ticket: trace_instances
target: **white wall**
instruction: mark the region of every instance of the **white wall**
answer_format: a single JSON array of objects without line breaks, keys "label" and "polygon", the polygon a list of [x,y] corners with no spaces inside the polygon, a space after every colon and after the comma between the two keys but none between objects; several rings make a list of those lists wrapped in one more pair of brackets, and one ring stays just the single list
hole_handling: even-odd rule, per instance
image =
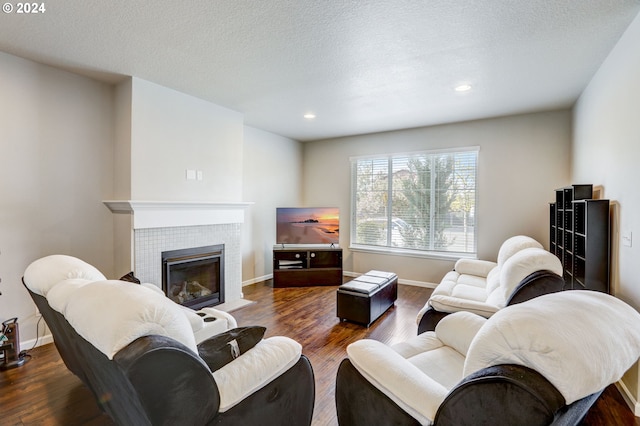
[{"label": "white wall", "polygon": [[275,212],[277,207],[301,206],[302,178],[302,146],[300,142],[247,126],[244,127],[244,139],[243,194],[244,200],[255,203],[248,209],[243,228],[243,262],[242,275],[245,286],[264,279],[273,272],[272,248],[275,243],[276,232],[275,227],[276,223]]},{"label": "white wall", "polygon": [[[614,294],[633,305],[636,309],[640,308],[640,284],[637,266],[640,260],[640,213],[640,191],[636,180],[640,175],[638,164],[640,157],[640,52],[637,44],[640,39],[640,15],[632,24],[583,93],[575,107],[574,118],[573,181],[590,182],[603,187],[603,198],[609,198],[617,204],[614,241],[619,258],[614,266],[616,279],[612,286]],[[626,247],[621,244],[620,232],[633,232],[637,237],[632,247]]]},{"label": "white wall", "polygon": [[403,280],[437,283],[453,265],[452,261],[353,252],[348,250],[350,230],[350,168],[349,157],[373,154],[427,150],[466,146],[480,146],[478,170],[478,258],[495,260],[499,246],[509,236],[520,234],[531,235],[548,248],[549,230],[549,202],[554,201],[554,190],[570,183],[571,112],[559,111],[531,114],[358,136],[308,143],[304,144],[304,201],[306,205],[337,205],[341,209],[340,244],[344,250],[344,270],[361,273],[371,269],[393,270]]},{"label": "white wall", "polygon": [[[131,120],[131,196],[133,200],[174,201],[242,201],[242,172],[243,116],[239,113],[200,99],[133,77],[132,89]],[[202,171],[203,180],[186,180],[186,169]]]},{"label": "white wall", "polygon": [[109,276],[113,273],[113,221],[111,213],[101,201],[111,196],[113,191],[113,143],[114,103],[112,87],[80,76],[25,60],[0,52],[0,279],[0,322],[12,317],[19,317],[21,341],[31,342],[36,337],[35,324],[35,306],[20,281],[26,266],[38,258],[55,253],[73,255],[88,261]]},{"label": "white wall", "polygon": [[[132,79],[128,78],[115,87],[115,120],[114,127],[115,131],[114,152],[114,191],[112,199],[121,200],[131,200],[131,143]],[[113,216],[114,222],[114,265],[116,276],[120,277],[134,270],[134,258],[131,241],[132,237],[133,217],[128,214],[117,214]]]},{"label": "white wall", "polygon": [[[640,50],[637,45],[640,38],[640,14],[632,23],[583,93],[574,109],[573,182],[589,182],[603,187],[603,197],[613,201],[612,246],[612,293],[640,310],[640,280],[638,272],[640,261],[640,191],[638,187],[640,150]],[[640,390],[637,366],[623,378],[625,385],[637,401]],[[632,233],[632,247],[622,245],[622,233]],[[636,401],[636,415],[640,415],[640,409]]]}]

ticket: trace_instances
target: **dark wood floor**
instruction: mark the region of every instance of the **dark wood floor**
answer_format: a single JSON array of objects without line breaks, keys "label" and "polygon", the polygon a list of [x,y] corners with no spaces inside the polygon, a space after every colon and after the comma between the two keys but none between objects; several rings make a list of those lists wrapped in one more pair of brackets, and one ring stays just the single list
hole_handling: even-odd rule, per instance
[{"label": "dark wood floor", "polygon": [[[339,363],[346,355],[345,349],[348,344],[362,338],[372,338],[390,344],[404,340],[416,334],[415,316],[430,294],[430,289],[400,285],[398,299],[395,305],[369,328],[339,321],[335,316],[335,287],[318,287],[273,289],[270,282],[251,285],[243,288],[245,298],[257,302],[232,313],[240,325],[262,325],[267,327],[266,336],[281,335],[292,337],[303,345],[303,352],[311,361],[314,371],[316,383],[316,401],[313,420],[313,426],[337,425],[334,398],[335,377]],[[99,410],[91,393],[65,368],[54,346],[50,344],[37,348],[30,352],[32,359],[22,367],[0,373],[0,425],[113,425],[112,421]],[[621,425],[640,426],[640,420],[633,415],[616,388],[612,384],[589,412],[583,426],[609,425]]]}]

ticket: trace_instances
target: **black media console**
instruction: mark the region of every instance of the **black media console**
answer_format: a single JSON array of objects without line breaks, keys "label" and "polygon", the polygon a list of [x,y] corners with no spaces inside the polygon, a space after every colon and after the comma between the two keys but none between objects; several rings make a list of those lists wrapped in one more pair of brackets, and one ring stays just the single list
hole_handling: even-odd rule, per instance
[{"label": "black media console", "polygon": [[342,248],[279,248],[273,250],[273,288],[284,287],[312,286],[323,285],[331,286],[342,284]]}]

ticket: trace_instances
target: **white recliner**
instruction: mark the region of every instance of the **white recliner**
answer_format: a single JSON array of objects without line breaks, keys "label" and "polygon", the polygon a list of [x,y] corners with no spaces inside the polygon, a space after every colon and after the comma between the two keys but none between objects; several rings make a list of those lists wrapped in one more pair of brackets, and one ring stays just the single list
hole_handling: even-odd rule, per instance
[{"label": "white recliner", "polygon": [[457,312],[442,319],[433,331],[424,333],[390,347],[379,341],[364,339],[347,346],[348,358],[342,361],[337,374],[335,402],[340,426],[363,425],[546,425],[577,425],[606,386],[619,380],[640,356],[640,314],[621,300],[601,292],[573,290],[544,295],[503,309],[487,319],[468,312]]},{"label": "white recliner", "polygon": [[510,238],[503,243],[498,253],[497,262],[468,259],[461,259],[456,262],[454,270],[447,273],[435,289],[427,302],[418,314],[417,321],[420,333],[424,331],[433,330],[438,321],[447,314],[460,311],[472,312],[484,317],[489,317],[507,305],[521,302],[540,295],[563,290],[564,283],[562,276],[562,266],[558,258],[542,248],[541,244],[527,236],[516,236]]},{"label": "white recliner", "polygon": [[[34,261],[25,272],[25,277],[31,291],[46,298],[49,298],[49,292],[61,282],[69,279],[73,279],[54,291],[54,301],[66,299],[70,294],[95,281],[110,281],[112,285],[121,287],[122,291],[133,291],[137,294],[140,289],[137,284],[133,284],[116,280],[109,280],[96,268],[80,259],[65,255],[50,255]],[[237,323],[234,317],[228,313],[211,307],[204,308],[197,311],[180,305],[173,303],[188,320],[193,331],[196,344],[227,330],[237,327]],[[164,293],[157,285],[149,283],[143,283],[139,286],[154,292],[148,297],[166,297]]]},{"label": "white recliner", "polygon": [[[311,424],[315,392],[312,367],[298,342],[284,336],[264,337],[265,328],[258,326],[236,328],[236,321],[229,315],[211,308],[201,311],[205,319],[219,314],[214,321],[208,322],[194,312],[177,304],[152,285],[148,286],[117,280],[108,280],[95,268],[79,259],[59,254],[36,260],[25,270],[23,281],[51,331],[56,346],[65,364],[91,390],[102,410],[120,425],[251,425],[264,424],[266,418],[272,425]],[[215,331],[211,327],[217,323],[221,330],[212,337],[204,338]]]}]

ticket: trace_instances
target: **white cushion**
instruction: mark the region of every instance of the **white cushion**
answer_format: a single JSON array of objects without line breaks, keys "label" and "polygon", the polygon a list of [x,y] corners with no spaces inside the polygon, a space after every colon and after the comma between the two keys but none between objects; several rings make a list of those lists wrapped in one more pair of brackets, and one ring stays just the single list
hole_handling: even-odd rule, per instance
[{"label": "white cushion", "polygon": [[50,289],[58,283],[64,280],[75,278],[86,279],[92,281],[105,280],[106,278],[100,271],[93,266],[77,258],[65,255],[51,255],[39,259],[31,263],[25,271],[24,276],[25,285],[36,294],[46,297]]},{"label": "white cushion", "polygon": [[457,284],[460,274],[455,271],[449,271],[443,278],[433,291],[431,295],[450,295],[453,290]]},{"label": "white cushion", "polygon": [[391,348],[405,358],[409,358],[423,352],[435,349],[444,346],[441,341],[436,335],[434,331],[428,331],[412,337],[406,341],[397,343],[391,346]]},{"label": "white cushion", "polygon": [[470,345],[479,330],[486,323],[486,318],[466,311],[462,311],[448,315],[440,320],[436,326],[435,331],[438,338],[443,344],[451,347],[466,357]]},{"label": "white cushion", "polygon": [[[237,327],[237,323],[234,317],[227,313],[216,309],[207,307],[196,311],[188,307],[184,306],[178,304],[189,321],[193,331],[196,343],[196,345],[207,339],[230,329]],[[164,291],[154,284],[150,283],[142,283],[141,286],[145,287],[165,296]],[[215,318],[215,321],[207,321],[208,318]]]},{"label": "white cushion", "polygon": [[487,293],[484,287],[471,286],[458,283],[452,290],[450,294],[452,297],[484,302],[487,298]]},{"label": "white cushion", "polygon": [[458,383],[462,380],[465,357],[454,349],[448,346],[442,346],[442,347],[418,354],[408,359],[408,361],[419,369],[424,375],[442,386],[449,391]]},{"label": "white cushion", "polygon": [[523,279],[534,272],[542,270],[548,270],[562,277],[563,270],[561,262],[555,255],[541,248],[526,248],[516,253],[508,259],[500,269],[500,273],[499,286],[487,296],[486,302],[501,308],[505,307],[509,298]]},{"label": "white cushion", "polygon": [[66,319],[79,335],[86,339],[110,359],[121,349],[138,338],[147,335],[159,335],[169,337],[183,344],[197,354],[197,349],[192,328],[181,307],[164,296],[142,286],[114,280],[92,282],[76,289],[67,301],[64,313]]},{"label": "white cushion", "polygon": [[156,292],[164,296],[165,294],[162,289],[158,286],[152,283],[141,283],[140,285],[143,287],[147,288]]},{"label": "white cushion", "polygon": [[481,276],[472,275],[466,274],[460,274],[455,283],[457,285],[462,285],[484,289],[486,288],[486,278]]},{"label": "white cushion", "polygon": [[80,288],[93,282],[93,281],[85,279],[76,278],[74,279],[69,279],[61,281],[56,285],[50,289],[47,295],[47,301],[50,307],[60,313],[64,316],[66,311],[66,307],[69,300],[73,299],[73,294]]},{"label": "white cushion", "polygon": [[487,294],[489,294],[495,290],[500,284],[500,270],[501,268],[496,267],[488,274],[486,278],[485,287]]},{"label": "white cushion", "polygon": [[497,263],[490,261],[471,259],[463,259],[458,260],[454,266],[454,270],[461,274],[473,275],[481,277],[486,277],[491,270],[497,266]]},{"label": "white cushion", "polygon": [[[302,348],[299,343],[289,338],[281,336],[275,336],[263,340],[236,359],[212,373],[220,392],[220,412],[226,411],[234,406],[256,391],[260,389],[297,363],[302,353]],[[264,419],[266,423],[269,419]]]},{"label": "white cushion", "polygon": [[468,311],[485,317],[489,317],[499,310],[498,306],[488,304],[484,302],[466,299],[458,297],[440,295],[436,296],[432,295],[427,303],[435,309],[442,312],[449,312]]},{"label": "white cushion", "polygon": [[524,249],[533,247],[540,248],[544,248],[541,244],[531,237],[522,235],[518,235],[509,238],[503,242],[499,250],[497,259],[497,263],[500,267],[512,256],[519,251]]},{"label": "white cushion", "polygon": [[527,366],[539,372],[557,388],[568,404],[600,390],[619,379],[640,357],[640,314],[634,309],[615,297],[599,292],[583,290],[570,290],[544,295],[503,309],[492,316],[478,332],[469,349],[464,369],[464,377],[485,367],[502,364],[514,364]]}]

